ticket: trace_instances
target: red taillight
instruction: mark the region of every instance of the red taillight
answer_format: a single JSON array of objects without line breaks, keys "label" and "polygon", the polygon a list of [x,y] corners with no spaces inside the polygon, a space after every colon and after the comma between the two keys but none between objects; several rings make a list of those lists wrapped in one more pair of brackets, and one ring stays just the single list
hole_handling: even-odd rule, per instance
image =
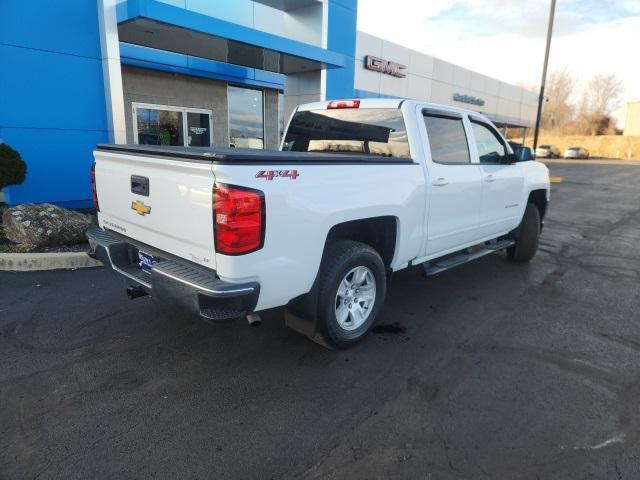
[{"label": "red taillight", "polygon": [[214,229],[215,247],[217,253],[232,255],[244,254],[260,249],[264,243],[265,219],[265,207],[263,191],[229,185],[215,184],[213,194]]},{"label": "red taillight", "polygon": [[93,163],[91,167],[90,176],[91,179],[92,195],[94,205],[97,211],[100,211],[99,206],[96,186],[95,167],[95,163]]},{"label": "red taillight", "polygon": [[327,106],[327,109],[334,109],[355,108],[359,108],[360,104],[360,100],[339,100],[337,101],[330,101]]}]

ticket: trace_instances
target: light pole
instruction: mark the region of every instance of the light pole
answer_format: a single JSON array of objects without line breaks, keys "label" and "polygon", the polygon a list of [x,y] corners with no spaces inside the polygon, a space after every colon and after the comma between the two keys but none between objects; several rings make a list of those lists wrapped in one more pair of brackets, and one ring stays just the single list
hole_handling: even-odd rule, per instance
[{"label": "light pole", "polygon": [[546,79],[549,55],[554,19],[556,0],[551,0],[550,12],[549,15],[547,32],[545,53],[541,83],[538,104],[534,135],[534,140],[533,147],[534,153],[537,147],[541,119],[542,107],[544,100],[544,94]]}]

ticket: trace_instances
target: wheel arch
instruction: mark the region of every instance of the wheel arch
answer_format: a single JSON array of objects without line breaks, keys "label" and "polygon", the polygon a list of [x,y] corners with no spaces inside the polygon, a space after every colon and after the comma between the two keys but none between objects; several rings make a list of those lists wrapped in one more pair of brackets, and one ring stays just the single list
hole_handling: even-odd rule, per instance
[{"label": "wheel arch", "polygon": [[535,205],[539,212],[540,216],[541,223],[543,224],[546,213],[548,205],[547,193],[547,189],[535,189],[530,192],[528,198],[527,203],[531,203]]},{"label": "wheel arch", "polygon": [[398,219],[394,216],[389,215],[353,220],[339,223],[335,225],[328,231],[324,248],[326,250],[327,244],[333,240],[351,240],[367,244],[377,251],[381,257],[386,268],[389,269],[396,253],[398,233]]},{"label": "wheel arch", "polygon": [[[341,222],[332,226],[327,233],[323,249],[323,259],[328,244],[334,240],[351,240],[363,243],[375,249],[381,257],[388,274],[392,271],[390,267],[396,254],[399,224],[398,218],[392,215],[385,215]],[[310,338],[316,336],[318,303],[319,268],[312,287],[310,291],[291,300],[287,305],[285,313],[285,322],[288,327]]]}]

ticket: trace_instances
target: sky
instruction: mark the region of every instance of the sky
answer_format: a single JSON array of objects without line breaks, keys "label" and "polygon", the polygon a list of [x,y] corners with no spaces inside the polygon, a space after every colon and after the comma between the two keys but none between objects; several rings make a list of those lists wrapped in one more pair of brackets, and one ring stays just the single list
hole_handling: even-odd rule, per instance
[{"label": "sky", "polygon": [[[358,0],[358,29],[385,39],[513,84],[523,84],[538,88],[540,84],[550,0]],[[620,107],[612,113],[619,125],[623,127],[627,101],[640,101],[640,0],[557,0],[555,22],[548,71],[565,69],[576,78],[576,101],[580,91],[593,75],[614,73],[623,81],[625,90]]]}]

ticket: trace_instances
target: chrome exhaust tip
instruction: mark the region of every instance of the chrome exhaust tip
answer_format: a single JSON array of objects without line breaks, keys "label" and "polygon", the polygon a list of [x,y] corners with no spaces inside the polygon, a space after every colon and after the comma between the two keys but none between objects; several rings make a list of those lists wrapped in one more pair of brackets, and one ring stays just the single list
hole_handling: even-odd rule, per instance
[{"label": "chrome exhaust tip", "polygon": [[250,326],[255,327],[259,326],[262,324],[262,320],[259,314],[255,313],[251,313],[246,315],[247,320]]}]

